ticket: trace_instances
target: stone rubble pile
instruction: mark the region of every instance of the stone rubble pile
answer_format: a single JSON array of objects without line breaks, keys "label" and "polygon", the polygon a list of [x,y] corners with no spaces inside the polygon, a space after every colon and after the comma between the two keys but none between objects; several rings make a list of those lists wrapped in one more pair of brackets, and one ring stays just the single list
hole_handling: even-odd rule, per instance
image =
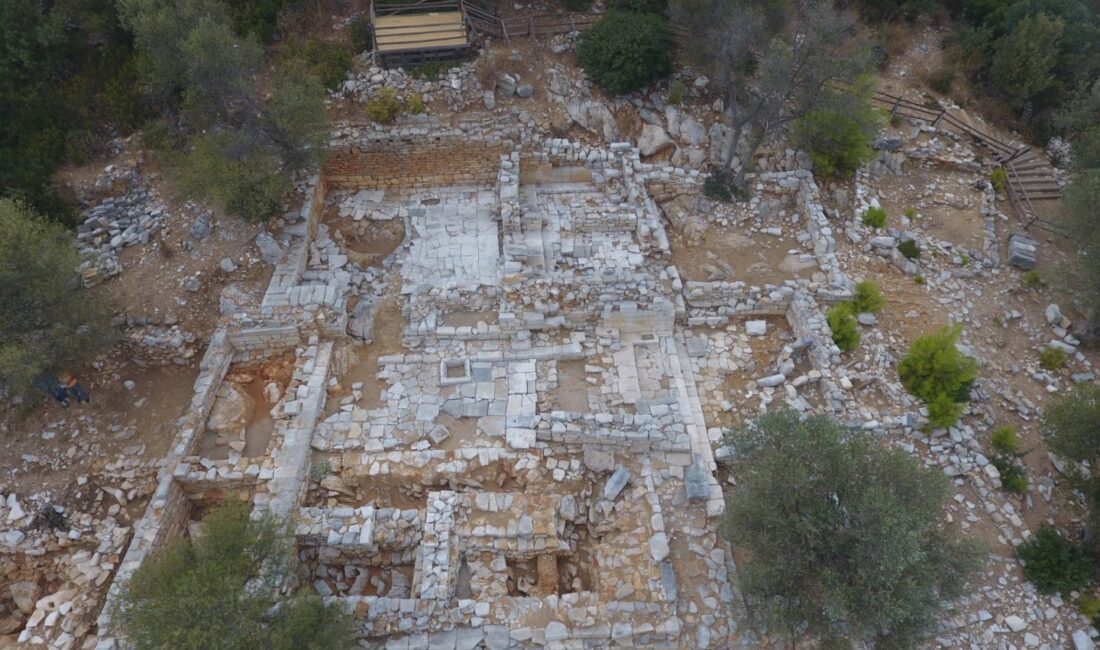
[{"label": "stone rubble pile", "polygon": [[77,242],[79,252],[89,258],[77,268],[85,285],[89,287],[121,272],[117,257],[119,250],[130,245],[147,243],[152,235],[160,229],[165,215],[165,208],[153,190],[138,188],[120,197],[111,197],[82,214],[82,223],[77,226]]}]

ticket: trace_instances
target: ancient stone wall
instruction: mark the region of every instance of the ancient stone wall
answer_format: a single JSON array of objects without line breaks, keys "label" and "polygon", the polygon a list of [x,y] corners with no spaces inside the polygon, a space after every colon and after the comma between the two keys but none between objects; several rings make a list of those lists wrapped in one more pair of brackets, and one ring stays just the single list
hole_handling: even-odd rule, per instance
[{"label": "ancient stone wall", "polygon": [[324,175],[331,187],[339,189],[396,189],[494,183],[500,170],[500,156],[510,151],[512,147],[511,141],[456,141],[433,142],[429,144],[404,141],[392,141],[349,146],[334,152],[325,164]]}]

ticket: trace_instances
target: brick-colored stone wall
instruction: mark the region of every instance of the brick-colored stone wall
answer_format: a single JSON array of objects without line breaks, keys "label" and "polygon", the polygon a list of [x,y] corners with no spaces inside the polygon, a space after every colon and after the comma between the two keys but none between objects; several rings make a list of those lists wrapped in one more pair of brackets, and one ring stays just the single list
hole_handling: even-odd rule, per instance
[{"label": "brick-colored stone wall", "polygon": [[495,183],[500,167],[500,155],[513,149],[511,141],[445,141],[426,143],[414,143],[398,141],[350,147],[334,151],[325,164],[324,177],[330,188],[343,189],[371,188],[376,189],[389,189]]}]

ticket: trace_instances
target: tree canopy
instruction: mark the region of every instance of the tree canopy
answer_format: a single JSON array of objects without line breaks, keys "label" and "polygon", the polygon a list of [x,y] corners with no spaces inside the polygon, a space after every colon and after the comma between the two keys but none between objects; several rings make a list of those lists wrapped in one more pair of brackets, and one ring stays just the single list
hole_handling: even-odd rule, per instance
[{"label": "tree canopy", "polygon": [[943,473],[927,468],[900,449],[892,449],[862,432],[849,432],[827,416],[802,417],[790,410],[766,414],[742,429],[728,433],[727,442],[735,450],[737,486],[728,500],[726,531],[732,543],[746,551],[748,560],[741,564],[742,581],[752,614],[772,632],[795,638],[810,636],[827,642],[843,637],[873,641],[877,647],[909,647],[935,624],[942,601],[962,594],[968,576],[977,567],[979,552],[972,544],[960,541],[944,522],[944,510],[950,495]]},{"label": "tree canopy", "polygon": [[253,650],[257,648],[324,650],[340,650],[354,648],[356,635],[351,618],[336,605],[325,605],[318,597],[280,597],[275,594],[290,570],[286,527],[270,516],[250,519],[247,504],[231,499],[209,513],[201,523],[202,534],[196,538],[188,537],[146,560],[129,580],[115,614],[117,625],[137,650]]},{"label": "tree canopy", "polygon": [[83,289],[75,272],[80,260],[70,234],[59,224],[45,220],[26,206],[10,199],[0,199],[0,306],[0,386],[21,394],[31,388],[37,379],[90,359],[107,347],[113,338],[108,307],[98,296]]},{"label": "tree canopy", "polygon": [[[757,150],[770,138],[779,135],[794,123],[810,116],[806,128],[816,125],[812,114],[852,114],[853,99],[859,104],[863,96],[846,91],[871,67],[871,52],[854,37],[855,21],[850,14],[837,10],[829,0],[799,0],[789,3],[748,2],[729,3],[718,0],[680,0],[672,9],[673,15],[688,25],[698,36],[688,47],[688,55],[713,78],[726,95],[726,105],[732,116],[732,134],[724,161],[728,169],[742,163],[733,184],[740,189]],[[854,133],[860,140],[866,123],[860,116],[847,133],[829,133],[822,129],[805,128],[806,139],[830,144],[834,151],[847,148]],[[862,155],[858,145],[853,149],[857,158]]]},{"label": "tree canopy", "polygon": [[185,126],[196,136],[191,145],[169,157],[183,182],[182,187],[196,197],[213,200],[232,213],[252,219],[265,219],[279,210],[292,173],[317,162],[324,151],[324,89],[312,70],[296,59],[282,59],[276,64],[269,89],[262,88],[257,79],[263,69],[264,51],[249,29],[243,38],[234,29],[223,4],[215,0],[120,0],[124,22],[133,31],[138,50],[143,54],[145,87],[152,96],[170,105],[180,102]]}]

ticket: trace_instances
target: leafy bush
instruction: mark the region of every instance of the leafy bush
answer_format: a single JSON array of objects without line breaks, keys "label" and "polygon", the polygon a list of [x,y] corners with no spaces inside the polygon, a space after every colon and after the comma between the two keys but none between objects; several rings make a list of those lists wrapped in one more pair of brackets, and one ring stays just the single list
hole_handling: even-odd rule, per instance
[{"label": "leafy bush", "polygon": [[1066,593],[1084,586],[1091,578],[1092,564],[1084,550],[1070,540],[1066,539],[1054,527],[1044,526],[1034,535],[1017,548],[1017,556],[1024,564],[1023,570],[1026,576],[1042,593]]},{"label": "leafy bush", "polygon": [[212,200],[228,212],[253,221],[266,220],[280,211],[283,197],[291,186],[291,181],[282,171],[278,160],[258,150],[240,152],[233,139],[225,134],[212,134],[195,139],[191,150],[179,164],[179,178],[182,189],[190,196]]},{"label": "leafy bush", "polygon": [[607,0],[606,6],[608,10],[658,14],[662,15],[666,13],[668,9],[668,0]]},{"label": "leafy bush", "polygon": [[407,112],[411,114],[416,115],[423,113],[426,109],[426,107],[423,98],[420,94],[412,94],[407,102]]},{"label": "leafy bush", "polygon": [[887,216],[885,210],[880,207],[871,207],[866,210],[862,216],[862,223],[867,226],[874,228],[881,228],[885,226]]},{"label": "leafy bush", "polygon": [[1058,348],[1051,346],[1047,346],[1040,352],[1040,364],[1042,368],[1051,371],[1061,369],[1065,364],[1068,359],[1068,354],[1064,351]]},{"label": "leafy bush", "polygon": [[990,461],[997,469],[1000,475],[1001,484],[1003,489],[1019,496],[1023,496],[1027,494],[1028,483],[1025,469],[1019,463],[1015,457],[1009,455],[995,454],[990,457]]},{"label": "leafy bush", "polygon": [[685,89],[684,85],[680,79],[674,79],[671,84],[666,100],[667,104],[674,106],[680,105],[683,101]]},{"label": "leafy bush", "polygon": [[586,12],[590,11],[594,0],[561,0],[563,8],[564,8],[568,11],[575,12]]},{"label": "leafy bush", "polygon": [[950,92],[953,83],[956,75],[956,68],[952,65],[942,65],[928,77],[928,85],[935,91],[941,94],[946,94]]},{"label": "leafy bush", "polygon": [[938,427],[948,426],[957,420],[962,410],[961,402],[969,401],[969,391],[977,376],[976,362],[957,350],[955,343],[961,331],[961,326],[943,327],[939,332],[918,336],[898,366],[900,380],[908,392],[924,402],[929,410],[929,419],[932,425]]},{"label": "leafy bush", "polygon": [[922,275],[918,275],[914,277],[914,281],[916,285],[922,286],[926,284],[926,278]]},{"label": "leafy bush", "polygon": [[349,42],[354,53],[357,54],[373,50],[373,43],[371,30],[369,22],[364,16],[358,15],[353,18],[349,24]]},{"label": "leafy bush", "polygon": [[898,243],[897,250],[905,257],[911,260],[920,258],[921,253],[921,249],[915,240],[911,239],[905,239]]},{"label": "leafy bush", "polygon": [[862,117],[859,113],[831,111],[812,111],[796,122],[793,131],[793,141],[796,146],[810,153],[815,174],[829,178],[837,178],[851,175],[872,156],[871,142],[878,125],[875,110],[866,104]]},{"label": "leafy bush", "polygon": [[1061,18],[1052,18],[1040,12],[1021,19],[1010,33],[1005,34],[993,43],[993,55],[989,61],[989,76],[994,86],[1016,107],[1021,107],[1025,102],[1056,84],[1058,79],[1052,74],[1058,64],[1060,42],[1065,26]]},{"label": "leafy bush", "polygon": [[70,235],[61,225],[47,221],[22,204],[8,199],[0,199],[0,305],[5,305],[0,320],[0,390],[7,388],[13,393],[25,394],[41,376],[50,376],[92,358],[112,342],[111,315],[100,294],[84,291],[74,276],[80,259]]},{"label": "leafy bush", "polygon": [[414,78],[429,81],[436,81],[440,79],[445,75],[453,68],[461,65],[460,62],[452,60],[438,60],[434,61],[429,61],[416,65],[409,69],[408,74]]},{"label": "leafy bush", "polygon": [[279,13],[286,7],[290,6],[294,0],[235,0],[224,3],[227,8],[232,19],[235,31],[242,36],[251,36],[263,43],[271,42],[274,38],[278,22]]},{"label": "leafy bush", "polygon": [[704,181],[703,192],[707,198],[727,203],[733,202],[734,194],[732,186],[732,179],[728,171],[724,169],[718,169],[711,172]]},{"label": "leafy bush", "polygon": [[1093,622],[1100,614],[1100,599],[1093,594],[1081,594],[1077,606],[1078,613]]},{"label": "leafy bush", "polygon": [[880,312],[885,302],[883,295],[877,284],[869,280],[864,280],[856,284],[854,295],[852,300],[853,310],[856,313],[876,313]]},{"label": "leafy bush", "polygon": [[1044,283],[1037,270],[1032,269],[1025,272],[1022,276],[1021,284],[1028,289],[1036,289],[1044,285]]},{"label": "leafy bush", "polygon": [[315,37],[311,37],[288,46],[284,51],[284,58],[301,62],[308,70],[314,74],[326,89],[333,90],[339,88],[347,77],[347,73],[352,64],[352,56],[346,44],[340,42],[328,41]]},{"label": "leafy bush", "polygon": [[405,111],[403,104],[398,100],[396,90],[385,86],[373,97],[366,102],[365,109],[368,116],[374,121],[381,124],[390,124]]},{"label": "leafy bush", "polygon": [[1070,487],[1084,495],[1089,508],[1087,523],[1088,531],[1084,537],[1091,553],[1100,555],[1100,543],[1096,542],[1100,534],[1100,476],[1097,471],[1100,466],[1100,387],[1090,382],[1076,384],[1071,392],[1054,396],[1047,403],[1043,411],[1042,422],[1042,433],[1050,451],[1075,464],[1088,463],[1088,472],[1069,472],[1065,476]]},{"label": "leafy bush", "polygon": [[332,474],[332,467],[331,462],[326,459],[322,459],[313,463],[310,468],[310,479],[315,482],[319,483]]},{"label": "leafy bush", "polygon": [[1075,386],[1072,392],[1055,396],[1047,403],[1043,413],[1043,432],[1051,451],[1063,457],[1077,462],[1087,461],[1094,465],[1097,458],[1100,454],[1100,386],[1090,383],[1080,383]]},{"label": "leafy bush", "polygon": [[159,153],[168,153],[178,150],[184,145],[185,141],[183,133],[166,119],[159,119],[146,124],[141,133],[142,146],[148,150]]},{"label": "leafy bush", "polygon": [[915,207],[909,206],[911,207],[907,207],[902,211],[905,217],[910,220],[914,220],[918,216],[918,212]]},{"label": "leafy bush", "polygon": [[801,639],[808,636],[829,638],[839,628],[855,639],[890,638],[890,647],[911,647],[913,639],[936,624],[943,600],[963,592],[967,578],[978,565],[978,552],[972,543],[960,541],[950,527],[943,525],[944,510],[951,493],[942,472],[928,468],[902,450],[891,448],[863,432],[851,432],[827,416],[802,417],[790,410],[765,414],[743,429],[729,433],[726,441],[738,458],[732,470],[739,486],[728,502],[724,532],[747,559],[739,566],[746,597],[763,609],[771,632]]},{"label": "leafy bush", "polygon": [[103,0],[95,2],[40,2],[36,0],[5,0],[0,3],[0,191],[0,196],[16,199],[51,220],[75,226],[78,218],[72,193],[54,183],[55,172],[66,163],[77,163],[100,152],[111,138],[127,134],[147,118],[147,106],[136,78],[137,66],[130,37],[120,25],[116,3]]},{"label": "leafy bush", "polygon": [[580,67],[599,85],[612,94],[625,94],[639,89],[668,75],[671,70],[669,34],[667,20],[652,14],[613,12],[607,14],[583,34],[577,49],[577,61]]},{"label": "leafy bush", "polygon": [[202,521],[202,535],[180,539],[171,548],[147,558],[126,584],[114,614],[115,626],[138,648],[173,648],[179,650],[204,650],[222,648],[270,648],[278,650],[305,648],[348,650],[357,646],[354,622],[337,604],[325,605],[317,596],[276,597],[277,588],[288,571],[287,560],[290,555],[285,525],[269,516],[251,520],[246,504],[231,499],[209,513]]},{"label": "leafy bush", "polygon": [[1006,170],[1002,167],[998,167],[990,174],[990,181],[996,192],[1004,192],[1006,188],[1008,178]]},{"label": "leafy bush", "polygon": [[991,443],[994,449],[1001,453],[1011,455],[1017,452],[1019,444],[1018,436],[1014,428],[1010,426],[1002,426],[994,429],[991,436]]},{"label": "leafy bush", "polygon": [[845,302],[834,305],[826,312],[827,322],[832,332],[833,340],[842,351],[847,351],[857,346],[861,340],[857,322],[853,312],[852,303]]}]

